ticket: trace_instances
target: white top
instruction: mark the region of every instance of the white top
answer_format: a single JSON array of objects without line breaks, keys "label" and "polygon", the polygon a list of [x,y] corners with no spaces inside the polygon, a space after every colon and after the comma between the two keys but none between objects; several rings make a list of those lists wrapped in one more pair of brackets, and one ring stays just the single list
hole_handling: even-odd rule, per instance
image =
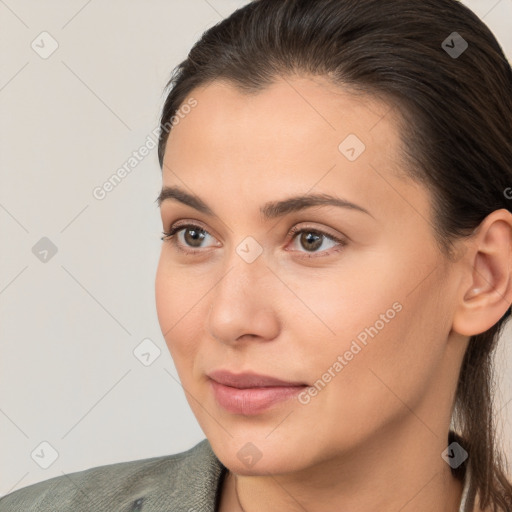
[{"label": "white top", "polygon": [[470,466],[468,465],[466,469],[466,473],[465,474],[463,490],[461,502],[459,509],[459,512],[464,512],[465,504],[466,504],[470,481],[471,474],[470,473]]}]

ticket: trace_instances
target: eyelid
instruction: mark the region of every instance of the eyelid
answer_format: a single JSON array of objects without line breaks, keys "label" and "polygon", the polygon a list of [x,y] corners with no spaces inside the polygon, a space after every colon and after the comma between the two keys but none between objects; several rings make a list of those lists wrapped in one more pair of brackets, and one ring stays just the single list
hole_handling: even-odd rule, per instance
[{"label": "eyelid", "polygon": [[292,234],[296,234],[297,232],[309,230],[313,232],[317,232],[322,234],[326,237],[340,242],[343,241],[348,241],[350,238],[343,234],[332,233],[330,229],[325,227],[317,227],[311,224],[306,222],[305,225],[300,223],[295,225],[288,231],[288,235]]}]

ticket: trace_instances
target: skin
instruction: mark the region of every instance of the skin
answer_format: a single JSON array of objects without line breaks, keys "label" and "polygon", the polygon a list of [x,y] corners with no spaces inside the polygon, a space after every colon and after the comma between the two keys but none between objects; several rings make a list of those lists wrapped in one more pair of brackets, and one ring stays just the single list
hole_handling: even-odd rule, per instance
[{"label": "skin", "polygon": [[[260,93],[248,97],[226,82],[218,81],[192,91],[198,105],[171,130],[164,155],[163,186],[178,186],[201,197],[217,215],[211,217],[175,200],[164,200],[160,206],[164,231],[179,220],[197,224],[208,232],[197,254],[188,256],[176,249],[171,240],[163,241],[156,279],[156,301],[159,321],[189,403],[216,455],[230,471],[222,486],[220,512],[241,510],[234,492],[235,475],[241,504],[246,512],[275,510],[321,512],[411,512],[458,511],[463,487],[440,455],[446,448],[453,402],[460,366],[470,335],[485,331],[502,317],[512,299],[510,274],[512,217],[507,210],[497,210],[486,218],[472,237],[458,243],[456,259],[446,259],[434,242],[430,192],[402,175],[396,114],[387,104],[369,96],[354,96],[319,77],[296,76],[280,79]],[[313,386],[365,328],[372,326],[396,301],[403,307],[307,405],[288,399],[256,416],[228,413],[215,401],[206,372],[221,368],[235,372],[252,371]],[[333,193],[366,208],[371,214],[328,205],[264,221],[258,210],[265,202],[304,193]],[[344,247],[326,238],[317,249],[287,232],[294,226],[321,230],[346,239]],[[365,151],[352,163],[337,148],[349,133],[356,134],[366,145]],[[249,235],[258,241],[264,251],[251,264],[243,260],[235,249]],[[236,455],[250,441],[262,455],[251,467]],[[183,230],[178,237],[185,249],[194,250],[193,238]]]}]

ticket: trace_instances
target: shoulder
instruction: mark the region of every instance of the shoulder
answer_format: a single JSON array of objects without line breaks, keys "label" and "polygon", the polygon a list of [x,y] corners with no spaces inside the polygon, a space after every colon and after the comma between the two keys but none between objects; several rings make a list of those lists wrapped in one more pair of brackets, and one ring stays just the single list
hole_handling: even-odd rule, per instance
[{"label": "shoulder", "polygon": [[91,511],[156,512],[173,510],[213,512],[219,481],[225,468],[215,456],[207,439],[205,439],[187,451],[176,454],[118,463],[93,468],[52,478],[26,487],[9,494],[0,499],[0,512],[74,512]]}]

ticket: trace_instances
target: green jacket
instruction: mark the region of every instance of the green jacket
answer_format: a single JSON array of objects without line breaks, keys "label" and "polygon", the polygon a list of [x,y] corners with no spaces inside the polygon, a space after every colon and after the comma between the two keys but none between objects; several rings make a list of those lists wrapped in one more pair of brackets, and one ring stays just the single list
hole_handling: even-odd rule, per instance
[{"label": "green jacket", "polygon": [[176,454],[100,466],[86,470],[56,477],[24,487],[7,495],[0,499],[0,512],[176,512],[216,512],[222,481],[227,471],[215,455],[207,439],[205,439],[187,451]]}]

